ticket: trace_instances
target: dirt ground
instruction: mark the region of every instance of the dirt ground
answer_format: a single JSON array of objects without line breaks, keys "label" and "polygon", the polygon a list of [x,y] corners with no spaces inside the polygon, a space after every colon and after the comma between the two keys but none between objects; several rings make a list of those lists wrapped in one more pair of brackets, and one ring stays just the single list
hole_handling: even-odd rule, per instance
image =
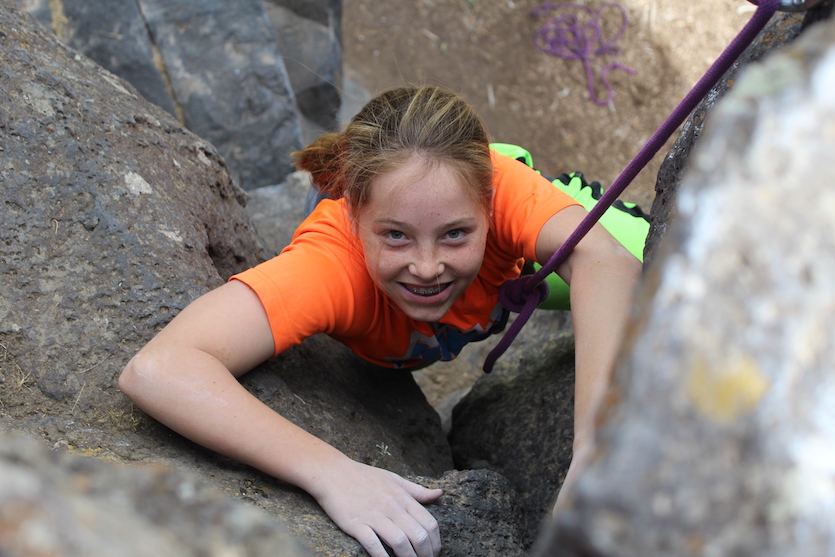
[{"label": "dirt ground", "polygon": [[[371,93],[406,84],[436,83],[456,90],[475,106],[485,120],[493,140],[520,144],[531,150],[536,166],[550,176],[578,169],[607,188],[752,15],[755,6],[745,0],[620,0],[628,16],[628,29],[617,43],[619,54],[591,61],[598,98],[607,96],[598,74],[603,66],[616,61],[636,71],[634,75],[615,69],[608,74],[614,93],[613,102],[607,106],[594,105],[588,93],[586,71],[581,61],[564,59],[538,50],[533,40],[548,18],[535,18],[531,11],[544,2],[529,0],[344,0],[343,24],[346,76]],[[453,391],[461,390],[480,372],[472,369],[461,375],[460,366],[431,366],[418,379],[432,405],[439,405]],[[649,211],[654,195],[655,178],[666,148],[660,152],[623,195],[624,200],[636,202]],[[622,21],[620,11],[601,2],[577,1],[599,12],[606,41],[617,33]],[[549,12],[550,16],[574,13],[587,18],[579,8],[562,7]]]},{"label": "dirt ground", "polygon": [[[608,75],[615,93],[610,106],[596,106],[589,97],[585,69],[581,61],[563,59],[537,50],[533,38],[548,19],[531,16],[532,10],[543,2],[531,0],[344,0],[343,28],[347,74],[373,93],[402,84],[437,83],[459,91],[483,116],[494,140],[521,144],[532,151],[536,165],[547,174],[578,170],[608,187],[749,18],[755,7],[745,0],[620,0],[628,15],[628,28],[617,44],[621,54],[593,60],[597,96],[606,97],[598,71],[614,60],[636,71],[634,75],[614,69]],[[648,206],[652,201],[655,178],[663,154],[658,155],[623,197]],[[599,12],[605,37],[613,37],[621,24],[620,11],[606,7]],[[550,15],[578,14],[586,18],[578,9],[561,8]],[[579,1],[596,11],[605,3]]]}]

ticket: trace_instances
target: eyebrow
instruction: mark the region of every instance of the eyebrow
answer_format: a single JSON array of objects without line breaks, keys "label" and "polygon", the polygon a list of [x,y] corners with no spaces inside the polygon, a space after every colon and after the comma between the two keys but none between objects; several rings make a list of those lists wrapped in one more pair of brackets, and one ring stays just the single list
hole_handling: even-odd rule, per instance
[{"label": "eyebrow", "polygon": [[[443,224],[441,228],[453,228],[451,229],[462,227],[473,226],[478,220],[474,217],[466,217]],[[386,217],[382,217],[372,221],[376,224],[383,224],[398,227],[410,227],[409,223]]]}]

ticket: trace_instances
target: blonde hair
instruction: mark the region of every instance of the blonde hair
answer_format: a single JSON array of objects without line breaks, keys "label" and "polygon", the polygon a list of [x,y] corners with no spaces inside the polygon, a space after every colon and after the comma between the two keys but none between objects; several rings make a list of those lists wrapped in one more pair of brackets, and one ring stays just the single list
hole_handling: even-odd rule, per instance
[{"label": "blonde hair", "polygon": [[323,135],[301,151],[293,153],[297,169],[311,172],[313,181],[321,192],[334,199],[345,197],[350,211],[356,215],[370,199],[370,186],[375,178],[403,164],[412,157],[418,157],[431,164],[445,164],[455,174],[474,200],[488,212],[492,203],[492,165],[489,148],[489,138],[483,122],[472,107],[457,94],[435,86],[393,88],[376,96],[355,116],[343,132],[334,132]]}]

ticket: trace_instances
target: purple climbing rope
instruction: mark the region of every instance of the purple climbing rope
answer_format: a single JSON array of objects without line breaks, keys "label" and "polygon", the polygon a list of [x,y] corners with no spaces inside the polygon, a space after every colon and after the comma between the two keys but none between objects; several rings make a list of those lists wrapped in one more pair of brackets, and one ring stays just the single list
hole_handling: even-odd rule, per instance
[{"label": "purple climbing rope", "polygon": [[[605,99],[600,99],[595,92],[595,79],[593,62],[605,56],[613,56],[619,53],[621,49],[615,45],[623,36],[628,26],[628,16],[624,7],[616,3],[604,3],[596,11],[585,5],[570,3],[554,4],[549,2],[533,9],[532,14],[539,19],[552,14],[546,21],[542,29],[535,34],[534,42],[538,49],[546,53],[566,59],[582,61],[586,72],[588,92],[593,102],[602,106],[610,105],[614,97],[614,91],[607,78],[608,71],[618,69],[634,75],[636,71],[615,61],[603,67],[600,73],[600,79],[608,93]],[[601,13],[608,8],[619,10],[621,17],[621,28],[609,41],[604,40],[601,22]],[[583,22],[577,12],[585,12],[587,21]]]},{"label": "purple climbing rope", "polygon": [[670,137],[753,41],[779,8],[781,0],[759,0],[758,8],[752,17],[730,44],[622,172],[576,229],[536,274],[505,281],[500,290],[500,300],[505,308],[519,314],[500,341],[487,356],[483,369],[489,374],[497,360],[508,348],[539,303],[547,297],[547,286],[544,279],[563,262],[579,242]]}]

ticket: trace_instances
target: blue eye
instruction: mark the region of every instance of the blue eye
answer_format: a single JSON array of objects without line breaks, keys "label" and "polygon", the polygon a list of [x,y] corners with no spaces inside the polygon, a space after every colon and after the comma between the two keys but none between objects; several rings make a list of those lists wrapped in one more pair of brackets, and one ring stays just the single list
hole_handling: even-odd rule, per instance
[{"label": "blue eye", "polygon": [[460,239],[465,233],[465,231],[461,229],[454,229],[456,230],[452,230],[447,233],[448,238],[453,239],[453,240]]},{"label": "blue eye", "polygon": [[396,230],[391,230],[386,233],[389,238],[393,240],[401,240],[405,238],[405,234],[400,231]]}]

